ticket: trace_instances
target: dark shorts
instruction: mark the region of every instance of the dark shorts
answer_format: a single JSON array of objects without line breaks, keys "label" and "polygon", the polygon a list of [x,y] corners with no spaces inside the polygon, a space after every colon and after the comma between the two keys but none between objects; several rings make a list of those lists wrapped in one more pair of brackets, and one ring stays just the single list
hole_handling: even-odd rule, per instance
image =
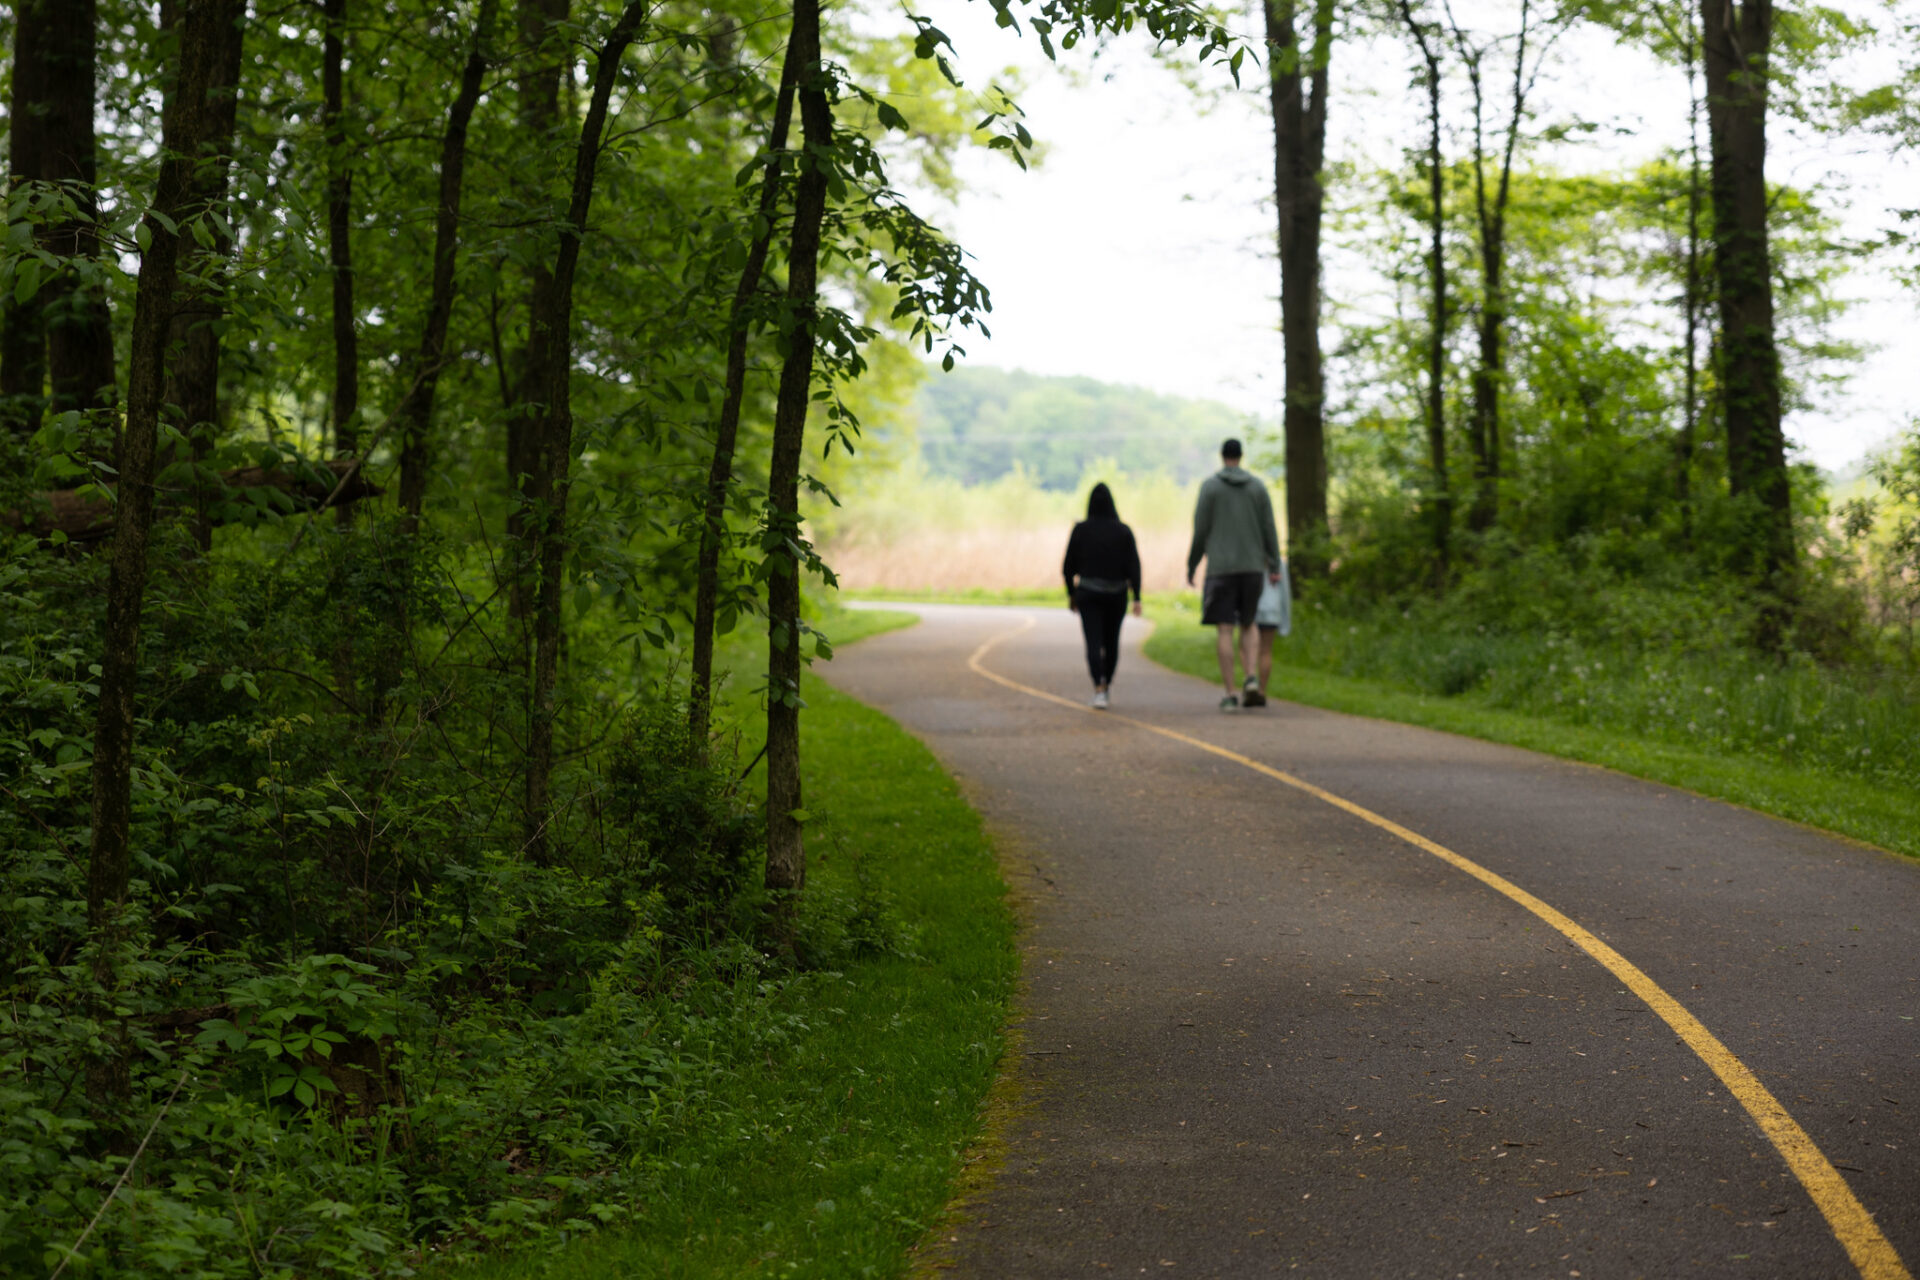
[{"label": "dark shorts", "polygon": [[1253,626],[1266,575],[1260,572],[1208,575],[1204,580],[1202,623],[1206,625],[1231,625],[1241,627]]}]

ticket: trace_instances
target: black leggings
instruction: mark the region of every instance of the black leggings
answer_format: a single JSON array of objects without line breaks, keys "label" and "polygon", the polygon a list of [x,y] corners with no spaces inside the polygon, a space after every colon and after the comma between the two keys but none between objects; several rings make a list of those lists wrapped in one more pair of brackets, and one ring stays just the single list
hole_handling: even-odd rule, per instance
[{"label": "black leggings", "polygon": [[1120,629],[1128,606],[1128,593],[1076,590],[1075,599],[1084,634],[1089,669],[1095,686],[1110,684],[1117,662]]}]

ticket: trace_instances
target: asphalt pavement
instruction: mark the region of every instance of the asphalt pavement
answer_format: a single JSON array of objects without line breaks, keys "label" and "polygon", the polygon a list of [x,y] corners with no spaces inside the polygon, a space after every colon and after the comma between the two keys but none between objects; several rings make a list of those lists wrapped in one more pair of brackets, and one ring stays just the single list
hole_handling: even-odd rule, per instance
[{"label": "asphalt pavement", "polygon": [[[1017,1072],[1022,1097],[999,1170],[931,1249],[941,1274],[1026,1278],[1103,1275],[1904,1277],[1920,1249],[1920,864],[1829,835],[1604,770],[1446,734],[1287,704],[1225,716],[1212,686],[1149,664],[1136,649],[1143,625],[1129,618],[1111,714],[1092,713],[1076,618],[1061,610],[911,605],[923,622],[841,650],[821,674],[896,719],[935,750],[999,836],[1026,918]],[[1584,949],[1525,901],[1529,895],[1602,942]],[[1767,1127],[1749,1104],[1755,1090],[1785,1109]],[[1417,837],[1486,873],[1478,879],[1408,838]],[[1643,986],[1593,958],[1610,946]],[[1804,1134],[1796,1165],[1783,1152],[1781,1128]],[[1700,1035],[1720,1045],[1733,1067],[1702,1057]]]}]

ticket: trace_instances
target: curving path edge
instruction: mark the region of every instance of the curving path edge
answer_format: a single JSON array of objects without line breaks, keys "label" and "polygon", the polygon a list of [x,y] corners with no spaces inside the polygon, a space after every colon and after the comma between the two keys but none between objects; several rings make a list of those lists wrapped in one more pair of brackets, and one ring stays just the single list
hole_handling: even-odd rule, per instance
[{"label": "curving path edge", "polygon": [[[942,755],[995,826],[1034,856],[1025,1075],[1034,1092],[1032,1124],[1013,1140],[1008,1167],[943,1244],[946,1262],[968,1275],[1043,1275],[1181,1269],[1201,1274],[1472,1275],[1519,1269],[1577,1275],[1700,1273],[1906,1277],[1920,1197],[1902,1094],[1919,1095],[1912,1010],[1920,868],[1882,853],[1619,775],[1437,733],[1281,704],[1233,718],[1212,712],[1209,687],[1125,655],[1113,715],[1089,712],[1079,698],[1077,628],[1067,612],[913,605],[923,624],[849,649],[825,672],[834,683],[888,711]],[[1871,1170],[1859,1162],[1862,1124],[1880,1138]],[[1845,1008],[1809,998],[1803,987],[1849,990]],[[1867,1064],[1857,1079],[1833,1071],[1839,1055]],[[1408,865],[1409,846],[1447,870]],[[1543,1035],[1564,1054],[1530,1053]]]}]

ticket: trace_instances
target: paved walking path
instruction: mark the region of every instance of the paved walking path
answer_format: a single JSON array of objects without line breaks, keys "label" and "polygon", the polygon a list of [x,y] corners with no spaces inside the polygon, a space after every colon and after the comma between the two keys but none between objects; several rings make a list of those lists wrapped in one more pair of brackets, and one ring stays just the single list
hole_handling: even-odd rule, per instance
[{"label": "paved walking path", "polygon": [[1011,1130],[1006,1165],[943,1245],[954,1274],[985,1277],[1130,1275],[1898,1277],[1920,1252],[1920,865],[1752,813],[1582,765],[1430,731],[1282,704],[1230,717],[1213,710],[1218,691],[1141,659],[1130,619],[1111,715],[1079,710],[1088,694],[1076,620],[1065,610],[914,606],[922,623],[845,649],[823,672],[834,684],[886,711],[933,747],[1007,843],[1029,909],[1021,1073],[1028,1106]]}]

